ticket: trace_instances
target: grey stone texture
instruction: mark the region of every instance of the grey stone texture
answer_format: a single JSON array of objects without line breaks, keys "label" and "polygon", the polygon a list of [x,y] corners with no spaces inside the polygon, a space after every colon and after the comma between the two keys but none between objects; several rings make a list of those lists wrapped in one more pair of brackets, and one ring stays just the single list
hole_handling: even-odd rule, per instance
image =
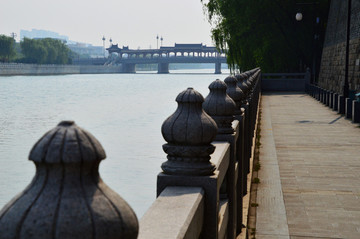
[{"label": "grey stone texture", "polygon": [[164,121],[161,131],[164,138],[168,143],[163,145],[163,149],[166,154],[168,154],[167,161],[163,163],[161,167],[165,174],[176,175],[212,175],[215,170],[215,166],[210,161],[210,154],[214,153],[215,147],[210,143],[215,139],[218,129],[214,120],[203,110],[202,105],[204,101],[203,96],[192,88],[188,88],[179,94],[176,99],[178,106],[175,112]]},{"label": "grey stone texture", "polygon": [[248,92],[249,88],[247,84],[246,85],[246,80],[248,76],[244,73],[239,74],[235,75],[235,76],[237,80],[237,84],[238,86],[242,91],[245,95],[245,99]]},{"label": "grey stone texture", "polygon": [[246,96],[238,85],[238,81],[236,77],[234,76],[229,76],[225,78],[224,82],[225,82],[227,86],[227,90],[226,93],[233,99],[236,104],[236,109],[235,114],[241,114],[240,110],[241,106],[245,100],[246,98]]},{"label": "grey stone texture", "polygon": [[262,102],[261,139],[262,145],[260,152],[260,156],[261,170],[258,171],[258,176],[262,182],[258,185],[257,194],[257,202],[260,206],[257,208],[256,233],[258,238],[267,238],[271,236],[274,238],[289,238],[289,232],[283,195],[282,190],[278,161],[273,132],[272,127],[270,102],[265,100]]},{"label": "grey stone texture", "polygon": [[164,238],[171,239],[182,238],[187,239],[198,238],[201,232],[204,219],[204,190],[200,187],[166,187],[140,220],[140,230],[138,239],[157,239]]},{"label": "grey stone texture", "polygon": [[360,123],[360,102],[356,101],[353,101],[352,104],[353,104],[352,109],[352,122],[355,123]]},{"label": "grey stone texture", "polygon": [[[256,230],[256,238],[337,238],[358,239],[360,234],[360,156],[360,129],[357,124],[353,124],[319,102],[304,94],[287,94],[268,94],[262,96],[262,113],[261,136],[260,161],[261,165],[259,191],[258,196],[259,204],[257,217],[259,221]],[[281,186],[278,182],[277,168],[279,171]],[[286,236],[286,225],[286,221],[289,234]],[[285,206],[286,215],[282,212]],[[281,200],[281,195],[283,199],[283,206]],[[275,226],[280,230],[274,230]],[[261,223],[265,221],[269,223]]]},{"label": "grey stone texture", "polygon": [[[334,0],[331,1],[328,21],[323,51],[319,76],[319,85],[323,88],[342,94],[342,87],[344,83],[345,75],[345,57],[346,35],[347,13],[347,1],[341,0]],[[351,90],[360,91],[360,21],[360,0],[352,0],[350,35],[349,52],[349,86]]]},{"label": "grey stone texture", "polygon": [[138,222],[135,214],[128,204],[102,181],[98,172],[99,163],[106,157],[103,149],[99,142],[88,132],[80,128],[73,121],[63,121],[56,127],[45,134],[34,146],[28,158],[36,164],[36,174],[30,185],[3,208],[0,212],[0,239],[21,238],[40,238],[44,239],[51,238],[65,238],[69,239],[86,238],[136,238],[138,233]]},{"label": "grey stone texture", "polygon": [[211,163],[216,166],[216,170],[214,174],[209,176],[178,175],[172,175],[161,173],[158,175],[157,184],[157,197],[168,187],[171,186],[194,187],[202,187],[205,193],[205,200],[203,234],[203,238],[217,238],[218,230],[218,225],[220,224],[219,211],[221,205],[219,204],[220,200],[220,188],[225,178],[229,166],[230,156],[230,144],[226,142],[213,142],[216,148],[213,154],[211,154]]},{"label": "grey stone texture", "polygon": [[235,131],[232,127],[232,121],[235,119],[234,114],[236,109],[236,105],[232,98],[231,98],[226,94],[227,86],[225,83],[218,79],[217,79],[208,86],[210,91],[209,95],[205,99],[203,104],[203,108],[207,114],[208,114],[213,118],[216,123],[218,127],[218,134],[231,134]]},{"label": "grey stone texture", "polygon": [[[249,95],[246,99],[238,84],[236,77],[227,77],[224,82],[217,80],[209,85],[210,93],[203,104],[204,112],[201,107],[204,100],[200,94],[190,87],[177,96],[178,108],[163,124],[162,129],[163,137],[168,143],[163,146],[164,151],[168,154],[166,162],[162,164],[163,172],[158,175],[157,186],[157,193],[158,197],[168,186],[203,187],[205,194],[205,210],[203,230],[201,238],[235,238],[237,234],[241,233],[242,217],[242,199],[244,191],[247,192],[246,183],[241,180],[247,176],[249,169],[249,162],[252,150],[243,151],[244,147],[243,140],[248,142],[245,146],[252,148],[256,116],[258,111],[259,89],[259,68],[250,74],[255,76],[245,82]],[[244,108],[239,108],[243,102]],[[245,134],[240,136],[240,132]],[[215,123],[218,123],[218,128]]]}]

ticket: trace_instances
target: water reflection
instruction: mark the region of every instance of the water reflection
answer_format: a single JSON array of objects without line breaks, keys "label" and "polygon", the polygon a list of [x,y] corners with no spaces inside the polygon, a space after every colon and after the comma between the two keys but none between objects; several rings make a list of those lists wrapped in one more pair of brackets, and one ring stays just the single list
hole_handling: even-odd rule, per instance
[{"label": "water reflection", "polygon": [[[91,132],[101,143],[106,151],[107,157],[100,165],[100,172],[104,181],[124,198],[133,208],[140,218],[156,197],[156,176],[160,170],[160,165],[166,158],[161,146],[164,142],[160,129],[162,122],[175,111],[176,107],[175,99],[178,93],[190,86],[202,93],[204,97],[208,94],[208,85],[217,78],[224,79],[226,75],[202,74],[170,74],[166,75],[150,74],[117,74],[112,75],[76,75],[54,76],[26,76],[0,77],[0,208],[14,196],[25,188],[30,182],[34,174],[35,167],[27,159],[30,149],[42,135],[63,120],[74,120],[81,127]],[[211,74],[213,69],[208,69]]]}]

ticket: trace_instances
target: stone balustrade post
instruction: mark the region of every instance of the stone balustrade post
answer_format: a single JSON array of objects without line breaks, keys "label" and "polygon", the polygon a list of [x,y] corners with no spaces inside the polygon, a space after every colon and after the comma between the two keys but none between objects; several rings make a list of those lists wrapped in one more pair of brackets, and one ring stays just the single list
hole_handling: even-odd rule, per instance
[{"label": "stone balustrade post", "polygon": [[323,102],[321,102],[325,105],[326,105],[327,99],[327,93],[328,93],[326,89],[324,89],[324,95]]},{"label": "stone balustrade post", "polygon": [[309,93],[309,87],[311,83],[311,75],[310,68],[307,68],[305,74],[305,83],[306,87],[305,88],[307,93]]},{"label": "stone balustrade post", "polygon": [[217,79],[209,85],[210,94],[205,98],[205,100],[203,104],[203,108],[207,114],[211,116],[217,124],[218,128],[217,136],[225,134],[226,135],[230,134],[231,135],[234,133],[234,129],[232,127],[232,123],[235,118],[234,115],[237,109],[237,106],[233,99],[227,94],[227,85],[223,82],[221,80]]},{"label": "stone balustrade post", "polygon": [[326,92],[326,100],[325,105],[328,106],[330,105],[330,92],[328,89]]},{"label": "stone balustrade post", "polygon": [[343,114],[345,114],[345,99],[343,95],[339,95],[338,98],[338,113]]},{"label": "stone balustrade post", "polygon": [[352,108],[353,102],[352,104],[353,99],[349,98],[346,98],[345,101],[345,117],[349,119],[352,119]]},{"label": "stone balustrade post", "polygon": [[[229,76],[224,79],[227,86],[227,94],[235,101],[236,105],[235,117],[240,123],[241,128],[240,131],[242,135],[239,140],[238,147],[239,175],[239,181],[240,188],[238,189],[238,193],[237,197],[242,199],[242,196],[246,194],[247,190],[247,175],[250,171],[250,165],[248,156],[250,152],[250,141],[249,137],[250,133],[249,129],[250,121],[250,115],[249,104],[246,100],[246,97],[243,91],[239,88],[237,78],[233,76]],[[246,87],[247,93],[249,88],[247,84],[244,84],[244,88]]]},{"label": "stone balustrade post", "polygon": [[333,96],[333,109],[334,111],[338,111],[338,104],[339,100],[338,102],[339,96],[339,94],[338,93],[334,93]]},{"label": "stone balustrade post", "polygon": [[244,93],[241,89],[237,84],[238,82],[236,77],[234,76],[229,76],[225,78],[224,82],[226,83],[227,87],[226,93],[233,99],[236,104],[236,109],[235,114],[237,115],[241,114],[241,106],[244,102],[246,99],[246,97]]},{"label": "stone balustrade post", "polygon": [[[167,156],[167,161],[161,165],[163,172],[158,175],[157,186],[157,196],[159,196],[164,189],[169,186],[202,187],[205,192],[205,210],[203,231],[202,236],[205,238],[217,238],[219,217],[218,219],[219,201],[219,188],[218,175],[214,173],[215,167],[210,160],[210,155],[215,151],[215,146],[211,143],[215,138],[217,134],[218,128],[214,120],[203,110],[202,105],[204,101],[203,96],[192,88],[189,88],[179,94],[176,99],[178,106],[175,112],[164,121],[161,131],[163,136],[167,143],[163,145],[163,149]],[[225,120],[221,130],[227,129],[227,120]]]},{"label": "stone balustrade post", "polygon": [[319,102],[320,100],[321,92],[321,88],[318,86],[316,86],[317,90],[317,94],[316,98]]},{"label": "stone balustrade post", "polygon": [[353,101],[352,102],[352,122],[355,123],[360,123],[360,102],[356,100],[355,100]]},{"label": "stone balustrade post", "polygon": [[332,91],[330,91],[329,102],[329,106],[332,110],[333,106],[334,96],[334,92]]},{"label": "stone balustrade post", "polygon": [[15,238],[37,239],[64,238],[68,239],[89,238],[137,238],[138,230],[138,221],[135,214],[128,204],[116,193],[109,188],[102,180],[98,172],[99,164],[106,156],[101,144],[88,132],[80,128],[72,121],[63,121],[55,128],[46,133],[34,146],[30,152],[29,159],[35,163],[36,169],[36,175],[28,187],[5,206],[0,213],[0,238],[8,239]]},{"label": "stone balustrade post", "polygon": [[235,118],[234,114],[238,107],[234,101],[227,93],[227,85],[219,79],[217,79],[209,85],[210,94],[205,99],[203,106],[204,111],[214,119],[218,126],[218,133],[215,139],[217,141],[225,141],[230,143],[230,160],[226,177],[225,184],[226,182],[226,196],[229,201],[229,219],[227,232],[228,234],[227,238],[231,238],[233,239],[236,237],[237,221],[242,219],[237,218],[237,208],[242,207],[242,203],[237,205],[237,191],[238,181],[237,175],[239,164],[236,159],[236,151],[239,132],[238,124],[234,130],[232,123]]},{"label": "stone balustrade post", "polygon": [[179,94],[176,100],[178,104],[178,107],[174,114],[167,118],[163,124],[161,129],[163,137],[168,143],[163,145],[163,151],[169,155],[167,157],[168,161],[164,162],[161,167],[165,174],[176,175],[194,175],[198,176],[205,175],[212,175],[216,167],[210,162],[210,156],[214,151],[215,147],[211,143],[216,136],[218,128],[214,120],[202,110],[202,104],[204,100],[203,96],[192,88],[188,88],[188,89]]}]

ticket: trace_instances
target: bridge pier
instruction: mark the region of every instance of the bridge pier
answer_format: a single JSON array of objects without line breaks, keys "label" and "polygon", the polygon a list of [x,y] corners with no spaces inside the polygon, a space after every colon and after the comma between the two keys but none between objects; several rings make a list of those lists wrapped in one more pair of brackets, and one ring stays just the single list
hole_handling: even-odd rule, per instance
[{"label": "bridge pier", "polygon": [[221,62],[216,62],[215,65],[215,74],[221,74],[222,73],[221,70]]},{"label": "bridge pier", "polygon": [[135,63],[122,63],[122,73],[136,73],[135,68]]},{"label": "bridge pier", "polygon": [[169,73],[169,63],[158,63],[158,74],[165,74]]}]

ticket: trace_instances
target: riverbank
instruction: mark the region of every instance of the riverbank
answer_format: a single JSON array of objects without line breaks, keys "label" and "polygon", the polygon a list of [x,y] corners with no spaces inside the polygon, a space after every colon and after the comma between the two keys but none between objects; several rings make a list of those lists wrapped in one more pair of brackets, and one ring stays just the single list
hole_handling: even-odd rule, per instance
[{"label": "riverbank", "polygon": [[0,63],[0,76],[23,75],[54,75],[77,74],[100,74],[121,73],[121,66],[113,66],[91,65],[46,65],[32,64],[4,63]]}]

